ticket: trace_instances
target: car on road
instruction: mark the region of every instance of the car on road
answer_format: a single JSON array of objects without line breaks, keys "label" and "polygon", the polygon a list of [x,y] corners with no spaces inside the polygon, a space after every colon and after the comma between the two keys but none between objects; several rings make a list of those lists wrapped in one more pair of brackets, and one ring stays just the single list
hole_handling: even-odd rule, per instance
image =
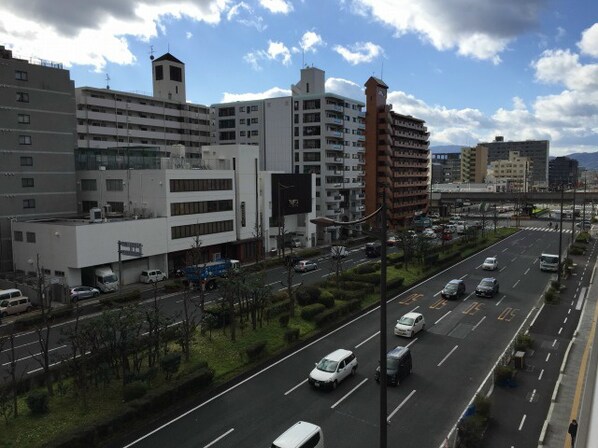
[{"label": "car on road", "polygon": [[426,229],[422,232],[422,236],[428,239],[433,239],[437,238],[436,232],[433,229],[429,228],[427,229]]},{"label": "car on road", "polygon": [[365,251],[366,257],[370,258],[371,257],[376,257],[380,256],[381,252],[381,246],[380,242],[367,242],[365,246]]},{"label": "car on road", "polygon": [[391,236],[387,238],[386,244],[389,246],[393,246],[398,245],[399,241],[397,237],[395,236]]},{"label": "car on road", "polygon": [[589,230],[592,226],[592,225],[591,221],[587,220],[585,221],[584,221],[576,223],[576,227],[579,229],[585,230]]},{"label": "car on road", "polygon": [[330,388],[335,389],[339,383],[349,376],[355,375],[358,365],[357,359],[351,351],[343,349],[338,349],[323,358],[316,364],[314,369],[310,373],[308,379],[309,384],[317,388]]},{"label": "car on road", "polygon": [[140,275],[139,280],[142,283],[154,283],[162,281],[166,279],[166,275],[158,269],[152,269],[148,270],[143,270]]},{"label": "car on road", "polygon": [[442,234],[441,240],[448,241],[452,240],[452,234],[450,231],[444,230]]},{"label": "car on road", "polygon": [[271,448],[324,448],[324,436],[322,430],[319,426],[313,424],[305,421],[299,421],[281,435],[272,443]]},{"label": "car on road", "polygon": [[318,266],[316,262],[312,260],[300,260],[294,267],[295,272],[305,273],[306,272],[313,270],[317,270]]},{"label": "car on road", "polygon": [[483,278],[478,285],[475,290],[476,296],[481,297],[487,297],[491,298],[495,296],[494,295],[499,293],[499,284],[497,279],[492,277],[488,278]]},{"label": "car on road", "polygon": [[423,315],[419,313],[413,312],[409,312],[401,317],[397,322],[394,329],[394,335],[400,336],[413,337],[417,333],[425,329],[425,320]]},{"label": "car on road", "polygon": [[343,258],[347,256],[348,252],[346,246],[338,245],[334,245],[332,246],[331,247],[331,257],[335,259]]},{"label": "car on road", "polygon": [[484,261],[482,265],[482,269],[485,270],[496,270],[498,267],[498,261],[496,257],[487,257]]},{"label": "car on road", "polygon": [[[410,349],[407,347],[398,346],[388,352],[386,356],[387,383],[391,385],[397,385],[412,372],[412,358]],[[376,382],[380,382],[380,366],[378,366],[375,373],[375,378]]]},{"label": "car on road", "polygon": [[441,296],[446,299],[457,299],[464,295],[466,291],[465,284],[464,280],[458,279],[453,279],[447,283],[447,284],[441,292]]},{"label": "car on road", "polygon": [[78,300],[99,297],[100,293],[99,289],[93,287],[87,286],[78,286],[70,289],[70,294],[71,302],[74,303],[78,301]]}]

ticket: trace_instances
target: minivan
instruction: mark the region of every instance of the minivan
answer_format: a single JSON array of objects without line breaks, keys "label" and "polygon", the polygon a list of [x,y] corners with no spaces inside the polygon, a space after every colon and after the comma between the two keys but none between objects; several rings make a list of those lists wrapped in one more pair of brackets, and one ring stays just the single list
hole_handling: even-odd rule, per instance
[{"label": "minivan", "polygon": [[0,317],[5,317],[5,316],[18,314],[32,310],[32,305],[28,297],[23,296],[20,290],[16,289],[0,290]]},{"label": "minivan", "polygon": [[166,279],[166,275],[159,270],[154,269],[152,270],[143,270],[140,275],[139,280],[142,283],[155,283]]},{"label": "minivan", "polygon": [[334,245],[332,246],[331,247],[331,257],[334,258],[343,258],[347,256],[348,252],[346,247],[341,245]]},{"label": "minivan", "polygon": [[272,443],[271,448],[324,448],[324,438],[322,430],[319,426],[305,421],[299,421],[281,435]]},{"label": "minivan", "polygon": [[[410,349],[407,347],[398,346],[388,352],[386,357],[387,369],[387,380],[389,385],[397,385],[412,372],[412,358]],[[376,382],[380,382],[380,366],[378,366],[375,375]]]},{"label": "minivan", "polygon": [[380,256],[381,252],[381,244],[378,242],[367,242],[365,246],[365,253],[366,257],[376,257]]}]

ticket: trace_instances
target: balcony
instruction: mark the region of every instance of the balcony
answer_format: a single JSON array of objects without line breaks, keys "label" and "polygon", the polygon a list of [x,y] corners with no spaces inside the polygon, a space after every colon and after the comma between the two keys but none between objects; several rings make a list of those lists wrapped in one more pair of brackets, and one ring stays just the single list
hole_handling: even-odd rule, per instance
[{"label": "balcony", "polygon": [[331,110],[339,112],[343,112],[344,108],[344,107],[337,104],[331,103],[326,103],[325,106],[325,110]]},{"label": "balcony", "polygon": [[344,162],[344,158],[342,157],[326,157],[325,160],[326,163],[335,164],[343,164]]},{"label": "balcony", "polygon": [[342,144],[335,144],[327,143],[325,149],[329,151],[344,151],[344,148]]},{"label": "balcony", "polygon": [[327,115],[324,120],[325,123],[330,124],[343,125],[343,121],[341,118],[330,116]]},{"label": "balcony", "polygon": [[325,175],[328,176],[343,176],[344,174],[344,172],[345,171],[327,167],[324,172]]},{"label": "balcony", "polygon": [[328,127],[325,131],[325,136],[328,137],[339,138],[343,138],[343,132],[336,130],[328,129]]},{"label": "balcony", "polygon": [[339,194],[332,194],[334,195],[326,196],[325,202],[328,203],[336,203],[341,202],[344,200],[344,196]]}]

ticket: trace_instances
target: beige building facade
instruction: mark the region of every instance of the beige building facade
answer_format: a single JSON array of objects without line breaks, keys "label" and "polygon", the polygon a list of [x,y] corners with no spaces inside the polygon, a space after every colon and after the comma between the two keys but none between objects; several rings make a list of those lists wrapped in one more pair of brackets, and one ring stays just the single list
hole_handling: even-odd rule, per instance
[{"label": "beige building facade", "polygon": [[487,173],[488,155],[488,148],[479,145],[475,147],[463,147],[461,150],[461,182],[468,183],[483,183]]}]

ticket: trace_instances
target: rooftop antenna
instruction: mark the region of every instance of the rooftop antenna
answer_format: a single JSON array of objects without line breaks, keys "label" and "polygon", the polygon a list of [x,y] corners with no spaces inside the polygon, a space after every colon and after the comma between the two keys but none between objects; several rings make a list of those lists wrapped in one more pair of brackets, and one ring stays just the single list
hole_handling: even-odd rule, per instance
[{"label": "rooftop antenna", "polygon": [[108,90],[110,90],[110,86],[109,83],[111,78],[110,78],[109,74],[106,73],[105,75],[106,85],[107,83],[106,88]]},{"label": "rooftop antenna", "polygon": [[150,45],[150,53],[149,51],[150,56],[150,60],[154,61],[154,50],[153,45]]}]

